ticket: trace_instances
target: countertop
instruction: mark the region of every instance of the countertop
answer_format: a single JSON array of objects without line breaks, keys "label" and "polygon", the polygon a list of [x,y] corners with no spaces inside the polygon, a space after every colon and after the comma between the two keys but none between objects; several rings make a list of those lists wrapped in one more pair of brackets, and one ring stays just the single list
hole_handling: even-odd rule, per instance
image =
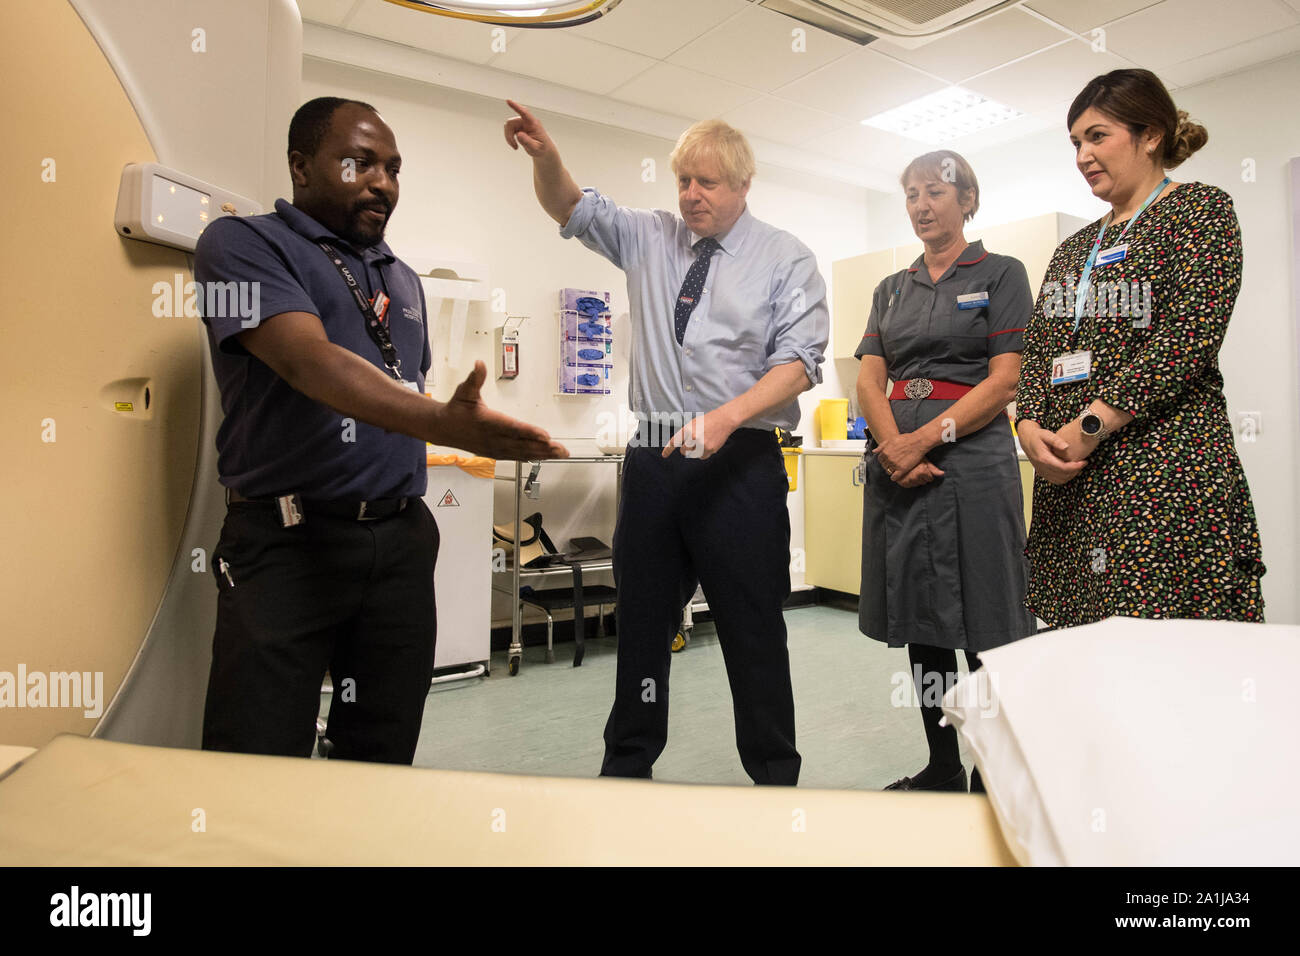
[{"label": "countertop", "polygon": [[[806,455],[834,455],[854,457],[860,457],[865,449],[843,449],[812,447],[803,447],[799,450]],[[1017,456],[1020,461],[1028,461],[1027,456],[1017,446]]]}]

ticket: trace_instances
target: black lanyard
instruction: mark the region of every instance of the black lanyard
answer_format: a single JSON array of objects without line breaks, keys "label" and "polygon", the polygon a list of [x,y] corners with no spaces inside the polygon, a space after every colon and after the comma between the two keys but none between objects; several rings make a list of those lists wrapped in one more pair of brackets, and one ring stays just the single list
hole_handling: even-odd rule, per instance
[{"label": "black lanyard", "polygon": [[375,313],[363,290],[334,247],[323,241],[317,241],[319,246],[331,260],[348,286],[363,316],[367,331],[379,349],[387,368],[399,382],[403,381],[401,374],[401,363],[387,327]]}]

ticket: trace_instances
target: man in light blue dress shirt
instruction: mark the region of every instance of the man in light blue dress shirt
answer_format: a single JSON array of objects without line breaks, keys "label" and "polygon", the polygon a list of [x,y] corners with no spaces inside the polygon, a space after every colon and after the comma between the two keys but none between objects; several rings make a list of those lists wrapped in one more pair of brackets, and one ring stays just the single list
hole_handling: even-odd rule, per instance
[{"label": "man in light blue dress shirt", "polygon": [[606,730],[602,775],[648,777],[667,740],[670,643],[698,580],[714,617],[732,691],[738,752],[754,783],[795,785],[800,769],[782,604],[789,594],[788,481],[773,428],[794,429],[799,419],[798,394],[820,382],[829,325],[824,286],[811,251],[792,235],[753,218],[745,201],[755,166],[744,136],[720,121],[700,122],[683,133],[672,156],[681,213],[623,208],[594,190],[578,188],[541,123],[525,108],[508,100],[518,115],[505,123],[506,142],[532,157],[537,199],[568,239],[573,236],[626,272],[631,314],[630,405],[641,427],[628,448],[613,551],[619,643],[615,699]]}]

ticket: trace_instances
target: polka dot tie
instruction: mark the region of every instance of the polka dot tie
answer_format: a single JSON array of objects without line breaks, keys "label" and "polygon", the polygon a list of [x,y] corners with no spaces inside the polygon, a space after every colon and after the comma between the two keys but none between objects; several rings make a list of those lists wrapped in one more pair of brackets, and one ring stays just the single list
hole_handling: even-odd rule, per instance
[{"label": "polka dot tie", "polygon": [[707,274],[712,254],[721,247],[714,238],[703,238],[694,245],[697,257],[688,271],[678,296],[675,308],[675,333],[679,345],[683,343],[685,331],[690,318],[699,300]]}]

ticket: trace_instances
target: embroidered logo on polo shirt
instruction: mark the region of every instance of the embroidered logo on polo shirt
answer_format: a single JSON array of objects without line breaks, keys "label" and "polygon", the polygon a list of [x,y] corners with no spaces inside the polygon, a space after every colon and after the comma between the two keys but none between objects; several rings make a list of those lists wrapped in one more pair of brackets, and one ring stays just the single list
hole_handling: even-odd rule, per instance
[{"label": "embroidered logo on polo shirt", "polygon": [[419,309],[410,306],[406,306],[402,308],[403,315],[410,320],[418,323],[422,322],[421,315]]}]

